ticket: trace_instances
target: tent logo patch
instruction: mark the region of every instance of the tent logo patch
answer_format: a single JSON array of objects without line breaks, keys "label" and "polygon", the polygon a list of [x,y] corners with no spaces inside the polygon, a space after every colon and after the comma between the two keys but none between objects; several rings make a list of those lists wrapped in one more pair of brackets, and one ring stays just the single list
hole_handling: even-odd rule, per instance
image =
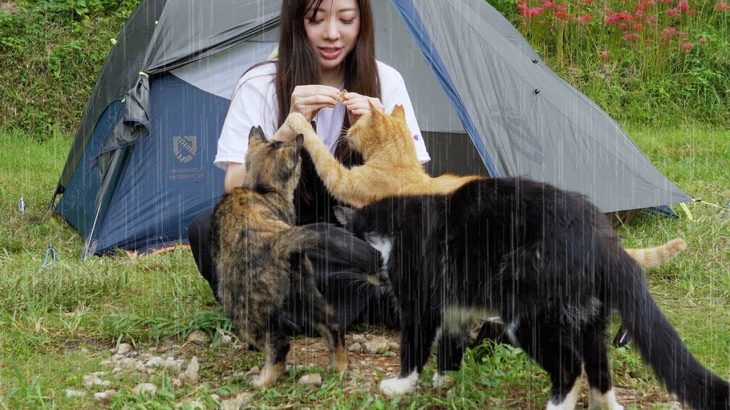
[{"label": "tent logo patch", "polygon": [[193,160],[193,159],[197,153],[197,136],[193,135],[193,136],[172,136],[173,150],[176,158],[182,163],[187,163]]}]

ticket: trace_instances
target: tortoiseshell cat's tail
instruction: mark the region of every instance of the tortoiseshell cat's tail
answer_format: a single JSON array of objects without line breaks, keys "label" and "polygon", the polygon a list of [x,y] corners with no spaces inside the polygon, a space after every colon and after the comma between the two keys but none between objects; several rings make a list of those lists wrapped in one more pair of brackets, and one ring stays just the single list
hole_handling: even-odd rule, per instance
[{"label": "tortoiseshell cat's tail", "polygon": [[316,251],[324,253],[330,261],[344,263],[365,274],[371,274],[381,271],[382,258],[380,252],[348,231],[334,224],[321,222],[293,227],[283,239],[291,252]]},{"label": "tortoiseshell cat's tail", "polygon": [[628,330],[639,349],[642,357],[653,369],[658,379],[664,383],[669,391],[676,394],[680,401],[697,409],[713,409],[730,410],[730,385],[702,366],[689,351],[677,333],[660,310],[646,288],[643,272],[638,264],[622,251],[610,268],[616,276],[607,275],[604,290],[610,297],[610,306],[621,314],[624,325]]}]

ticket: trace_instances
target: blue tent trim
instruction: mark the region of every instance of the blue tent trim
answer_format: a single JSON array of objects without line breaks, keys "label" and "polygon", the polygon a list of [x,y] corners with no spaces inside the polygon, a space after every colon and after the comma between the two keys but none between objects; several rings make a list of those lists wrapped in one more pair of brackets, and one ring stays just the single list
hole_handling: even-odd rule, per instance
[{"label": "blue tent trim", "polygon": [[406,26],[413,36],[435,76],[444,90],[447,96],[452,103],[457,114],[461,120],[465,129],[478,151],[490,176],[495,177],[500,176],[491,158],[488,153],[474,124],[467,111],[463,100],[454,86],[449,74],[420,17],[411,0],[391,0]]},{"label": "blue tent trim", "polygon": [[97,158],[101,151],[104,143],[110,136],[117,123],[123,119],[123,105],[121,100],[114,100],[103,112],[100,117],[89,141],[68,185],[65,189],[62,197],[56,207],[56,213],[61,216],[81,233],[86,238],[91,230],[94,218],[96,197],[101,185],[102,179],[99,171]]}]

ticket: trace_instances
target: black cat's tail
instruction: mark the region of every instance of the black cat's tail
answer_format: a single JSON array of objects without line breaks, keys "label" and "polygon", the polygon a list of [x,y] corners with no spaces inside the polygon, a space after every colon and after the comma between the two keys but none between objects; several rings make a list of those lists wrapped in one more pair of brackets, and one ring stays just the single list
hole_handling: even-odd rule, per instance
[{"label": "black cat's tail", "polygon": [[677,333],[662,313],[649,293],[644,282],[644,275],[639,265],[620,250],[620,255],[616,260],[614,283],[608,284],[612,308],[620,312],[624,325],[632,336],[644,360],[649,363],[659,380],[663,382],[669,391],[677,395],[680,401],[697,409],[713,409],[730,410],[730,387],[727,382],[721,379],[702,366],[688,350]]},{"label": "black cat's tail", "polygon": [[380,252],[364,241],[356,237],[347,230],[330,223],[313,223],[294,227],[282,238],[289,251],[294,252],[314,251],[325,255],[328,261],[334,263],[341,263],[352,267],[364,274],[373,274],[380,271],[382,260]]}]

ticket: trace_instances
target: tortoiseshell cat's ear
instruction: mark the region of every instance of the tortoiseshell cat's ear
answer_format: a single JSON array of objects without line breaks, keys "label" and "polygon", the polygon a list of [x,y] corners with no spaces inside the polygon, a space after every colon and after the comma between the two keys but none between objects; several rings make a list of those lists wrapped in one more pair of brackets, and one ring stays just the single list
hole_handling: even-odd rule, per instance
[{"label": "tortoiseshell cat's ear", "polygon": [[257,144],[266,143],[267,141],[262,128],[259,126],[253,126],[250,131],[249,136],[249,140],[248,145],[253,146]]},{"label": "tortoiseshell cat's ear", "polygon": [[405,112],[403,106],[401,105],[396,105],[393,110],[391,114],[392,117],[398,118],[404,121],[406,120],[405,116]]}]

